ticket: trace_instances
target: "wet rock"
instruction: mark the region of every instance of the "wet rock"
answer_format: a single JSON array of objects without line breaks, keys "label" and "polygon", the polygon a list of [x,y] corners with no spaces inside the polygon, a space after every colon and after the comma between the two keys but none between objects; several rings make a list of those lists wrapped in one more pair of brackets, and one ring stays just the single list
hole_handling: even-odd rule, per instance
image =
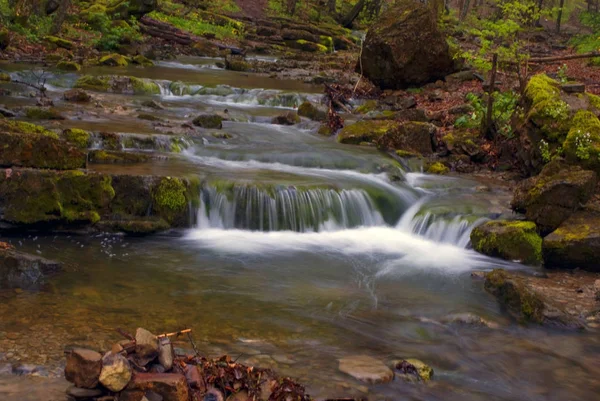
[{"label": "wet rock", "polygon": [[448,108],[448,113],[452,115],[462,115],[474,112],[474,107],[469,104],[463,104],[461,105],[454,106],[449,109]]},{"label": "wet rock", "polygon": [[168,337],[164,337],[159,340],[159,354],[158,358],[161,365],[168,371],[173,367],[174,355],[173,345]]},{"label": "wet rock", "polygon": [[219,115],[215,114],[204,114],[197,117],[192,121],[194,125],[202,128],[211,129],[221,129],[222,125],[223,117]]},{"label": "wet rock", "polygon": [[580,167],[567,165],[558,159],[547,164],[539,175],[523,181],[516,187],[511,205],[514,210],[525,214],[527,219],[536,223],[543,237],[553,231],[574,212],[589,200],[593,193],[598,179],[595,172],[581,169]]},{"label": "wet rock", "polygon": [[45,282],[48,277],[61,271],[63,265],[60,263],[11,249],[0,249],[0,289],[12,288],[31,289],[36,288]]},{"label": "wet rock", "polygon": [[26,109],[26,116],[33,120],[63,120],[66,118],[61,115],[58,111],[52,108],[31,107]]},{"label": "wet rock", "polygon": [[153,66],[154,64],[151,60],[147,58],[142,55],[137,55],[133,57],[132,56],[131,62],[134,64],[142,66]]},{"label": "wet rock", "polygon": [[297,111],[298,115],[302,117],[306,117],[314,121],[324,121],[327,117],[327,112],[318,108],[318,107],[307,101],[299,106]]},{"label": "wet rock", "polygon": [[90,399],[98,397],[102,395],[102,391],[96,388],[90,389],[86,388],[82,388],[74,386],[70,386],[66,391],[67,395],[76,399]]},{"label": "wet rock", "polygon": [[[436,162],[432,163],[429,163],[426,168],[426,172],[429,174],[443,175],[447,174],[450,170],[447,166],[440,162]],[[400,150],[396,151],[399,152],[403,152]]]},{"label": "wet rock", "polygon": [[0,108],[0,115],[5,116],[3,117],[11,118],[16,116],[16,114],[12,111],[8,109],[1,107]]},{"label": "wet rock", "polygon": [[542,260],[541,256],[542,252],[542,239],[537,233],[535,223],[524,221],[510,221],[500,220],[498,221],[491,221],[477,227],[471,232],[471,242],[475,251],[494,257],[499,257],[507,260],[516,261],[520,261],[527,264],[539,265]]},{"label": "wet rock", "polygon": [[370,121],[365,121],[363,120],[350,125],[346,125],[338,134],[337,138],[338,142],[348,144],[359,144],[362,142],[376,142],[381,137],[397,128],[398,124],[393,121],[374,120]]},{"label": "wet rock", "polygon": [[565,308],[566,304],[560,299],[555,299],[553,290],[548,291],[543,285],[552,283],[548,279],[520,276],[516,274],[511,274],[502,269],[496,269],[491,272],[487,273],[484,288],[496,297],[500,304],[521,323],[534,323],[573,329],[580,329],[585,327],[579,312],[570,312]]},{"label": "wet rock", "polygon": [[434,146],[433,144],[434,136],[437,131],[437,127],[433,124],[417,122],[408,122],[400,124],[393,129],[388,131],[377,140],[377,147],[383,150],[397,149],[416,153],[424,155],[429,155],[433,153]]},{"label": "wet rock", "polygon": [[432,368],[421,361],[417,359],[406,359],[394,363],[394,368],[397,371],[396,376],[397,378],[407,382],[413,383],[418,382],[425,382],[430,381],[434,373]]},{"label": "wet rock", "polygon": [[188,387],[184,375],[172,373],[167,374],[143,373],[136,373],[127,387],[128,391],[137,392],[144,392],[151,391],[161,396],[164,401],[188,401]]},{"label": "wet rock", "polygon": [[473,71],[469,70],[465,71],[461,71],[448,75],[444,78],[447,83],[460,83],[475,80],[476,78]]},{"label": "wet rock", "polygon": [[77,89],[71,89],[67,91],[63,94],[63,98],[67,101],[74,102],[79,102],[83,103],[88,102],[91,100],[91,96],[84,90],[75,88]]},{"label": "wet rock", "polygon": [[272,124],[281,125],[292,125],[296,124],[300,122],[300,118],[297,113],[290,111],[281,115],[274,117],[271,122]]},{"label": "wet rock", "polygon": [[224,64],[225,69],[233,71],[244,72],[250,70],[250,64],[244,60],[244,58],[236,56],[230,56],[225,59],[225,66]]},{"label": "wet rock", "polygon": [[61,61],[57,63],[57,68],[60,70],[72,72],[77,72],[81,70],[81,66],[77,63],[68,61]]},{"label": "wet rock", "polygon": [[99,378],[100,383],[105,387],[114,392],[118,392],[124,389],[132,378],[132,369],[128,360],[120,354],[115,354],[109,353],[102,358],[102,369]]},{"label": "wet rock", "polygon": [[363,355],[352,356],[339,359],[339,370],[361,381],[374,384],[391,382],[395,374],[382,362],[372,357]]},{"label": "wet rock", "polygon": [[65,378],[76,386],[82,388],[93,389],[98,385],[100,375],[102,368],[102,356],[98,353],[94,351],[80,348],[77,348],[72,350],[67,354],[65,372]]},{"label": "wet rock", "polygon": [[422,84],[440,79],[452,72],[454,68],[454,63],[450,54],[448,45],[442,33],[438,30],[434,14],[428,5],[417,1],[409,0],[403,0],[381,15],[368,32],[364,44],[361,58],[362,62],[363,74],[382,89],[399,89]]},{"label": "wet rock", "polygon": [[151,109],[161,110],[165,108],[158,102],[154,100],[146,100],[141,103],[141,105],[144,107],[153,108]]},{"label": "wet rock", "polygon": [[68,40],[64,39],[54,36],[47,36],[43,38],[48,42],[48,43],[57,47],[62,48],[69,50],[71,50],[75,47],[74,43]]},{"label": "wet rock", "polygon": [[88,153],[88,158],[90,163],[103,164],[126,164],[147,162],[151,158],[149,154],[119,151],[97,150],[93,150]]},{"label": "wet rock", "polygon": [[99,64],[107,66],[118,67],[124,67],[128,65],[129,63],[126,57],[115,53],[111,54],[101,57],[99,61]]},{"label": "wet rock", "polygon": [[135,336],[136,342],[136,346],[135,350],[136,358],[148,361],[142,365],[144,365],[148,362],[157,357],[159,353],[159,347],[158,338],[152,333],[147,330],[142,328],[137,328]]},{"label": "wet rock", "polygon": [[488,321],[479,316],[472,313],[459,313],[455,314],[452,314],[445,317],[442,322],[449,324],[454,324],[472,326],[478,326],[494,328],[498,327],[497,324]]}]

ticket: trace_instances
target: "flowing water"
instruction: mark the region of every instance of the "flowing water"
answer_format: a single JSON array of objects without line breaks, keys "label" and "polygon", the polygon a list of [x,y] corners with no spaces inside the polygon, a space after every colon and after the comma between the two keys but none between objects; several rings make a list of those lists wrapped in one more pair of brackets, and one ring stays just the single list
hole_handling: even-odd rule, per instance
[{"label": "flowing water", "polygon": [[[294,127],[271,126],[269,119],[307,99],[319,101],[319,88],[292,81],[283,81],[220,70],[211,59],[183,59],[144,69],[93,68],[84,72],[94,74],[125,74],[158,80],[163,94],[153,97],[166,108],[151,112],[169,123],[159,124],[135,119],[146,97],[110,94],[97,95],[107,112],[97,111],[95,105],[73,107],[58,101],[56,105],[69,118],[53,128],[78,127],[91,130],[117,132],[128,150],[151,151],[164,156],[147,163],[128,166],[92,165],[94,170],[112,173],[198,175],[202,182],[199,207],[190,216],[190,228],[145,239],[104,234],[1,237],[21,249],[65,262],[67,269],[39,292],[0,291],[0,400],[49,400],[56,396],[33,391],[41,385],[36,380],[6,376],[6,363],[36,365],[34,376],[60,376],[64,346],[80,345],[105,350],[119,338],[113,329],[142,326],[159,333],[190,327],[201,351],[212,357],[227,353],[245,363],[274,368],[303,382],[316,397],[360,396],[375,400],[595,400],[600,390],[600,340],[597,332],[571,333],[539,328],[522,328],[509,319],[469,272],[500,267],[533,271],[528,267],[483,257],[469,249],[469,233],[477,223],[508,213],[509,192],[493,184],[490,191],[479,191],[480,182],[454,177],[435,177],[402,169],[397,162],[371,148],[346,146],[316,134],[316,124],[305,121]],[[435,369],[435,380],[427,385],[408,385],[400,382],[371,386],[356,381],[337,370],[339,357],[367,354],[387,363],[398,358],[417,357]],[[227,109],[230,118],[221,130],[205,130],[190,137],[176,128],[199,112],[223,112]],[[54,97],[72,85],[77,75],[57,73],[49,80]],[[474,314],[490,322],[490,327],[452,323],[457,314]],[[12,86],[15,96],[2,99],[8,107],[33,104],[20,87]],[[0,66],[24,77],[27,66]],[[175,154],[170,138],[176,138],[184,151]],[[190,348],[183,339],[176,346]]]}]

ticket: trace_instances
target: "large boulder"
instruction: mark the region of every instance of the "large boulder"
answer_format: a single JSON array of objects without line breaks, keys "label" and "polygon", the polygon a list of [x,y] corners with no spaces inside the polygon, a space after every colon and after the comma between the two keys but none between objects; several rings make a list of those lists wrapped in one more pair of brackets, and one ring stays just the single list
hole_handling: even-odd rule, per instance
[{"label": "large boulder", "polygon": [[535,223],[524,221],[502,221],[491,221],[475,228],[471,234],[471,240],[473,247],[476,251],[490,256],[503,258],[509,260],[517,260],[528,264],[539,265],[541,261],[542,238],[537,234]]},{"label": "large boulder", "polygon": [[87,349],[77,348],[72,350],[67,354],[65,370],[65,379],[81,388],[93,389],[98,385],[102,367],[102,357],[99,353]]},{"label": "large boulder", "polygon": [[590,199],[595,189],[598,180],[596,172],[565,164],[558,159],[545,166],[539,175],[523,181],[516,187],[512,203],[512,207],[515,211],[525,213],[526,219],[536,223],[540,232],[544,236],[555,230],[564,221]]},{"label": "large boulder", "polygon": [[572,215],[566,220],[554,231],[544,238],[542,248],[544,263],[546,267],[553,268],[567,268],[571,269],[578,268],[598,272],[600,272],[600,264],[597,259],[600,255],[600,207],[587,206],[585,209],[577,212]]},{"label": "large boulder", "polygon": [[429,123],[419,122],[406,122],[387,132],[377,140],[377,144],[378,148],[385,150],[395,149],[425,155],[429,155],[433,153],[434,147],[434,138],[438,128],[434,125]]},{"label": "large boulder", "polygon": [[445,38],[438,28],[436,19],[434,14],[427,4],[414,0],[403,0],[398,2],[378,19],[368,31],[363,47],[361,59],[362,72],[365,76],[382,89],[399,89],[419,85],[441,79],[454,71],[454,63]]},{"label": "large boulder", "polygon": [[0,289],[15,288],[30,289],[35,288],[44,283],[47,277],[59,272],[62,268],[62,264],[36,256],[17,251],[9,247],[0,247]]}]

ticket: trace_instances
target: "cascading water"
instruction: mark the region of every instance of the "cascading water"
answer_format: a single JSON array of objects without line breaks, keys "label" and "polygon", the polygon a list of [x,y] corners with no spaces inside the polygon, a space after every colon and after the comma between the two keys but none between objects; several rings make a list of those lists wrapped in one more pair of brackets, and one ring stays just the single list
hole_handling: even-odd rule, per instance
[{"label": "cascading water", "polygon": [[353,189],[349,190],[319,189],[299,189],[291,187],[273,188],[269,190],[253,186],[240,185],[221,192],[214,187],[207,187],[202,190],[200,208],[198,214],[198,228],[203,229],[211,228],[256,230],[263,231],[287,231],[306,232],[342,229],[364,226],[379,226],[384,224],[384,220],[369,196],[364,190]]}]

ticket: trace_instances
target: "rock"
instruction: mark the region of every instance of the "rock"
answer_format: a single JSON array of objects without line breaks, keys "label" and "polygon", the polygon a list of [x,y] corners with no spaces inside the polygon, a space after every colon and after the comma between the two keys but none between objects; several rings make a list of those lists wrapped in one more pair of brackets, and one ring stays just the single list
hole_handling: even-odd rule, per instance
[{"label": "rock", "polygon": [[60,114],[56,109],[50,108],[30,107],[26,109],[26,116],[31,119],[38,120],[63,120],[66,118]]},{"label": "rock", "polygon": [[84,388],[80,388],[75,386],[71,386],[66,390],[66,394],[76,399],[90,399],[98,397],[102,395],[102,391],[96,388],[92,389]]},{"label": "rock", "polygon": [[558,228],[543,239],[542,251],[544,262],[544,266],[548,268],[562,268],[571,269],[578,268],[596,272],[600,272],[600,265],[598,258],[600,255],[600,212],[586,209],[576,212],[564,221]]},{"label": "rock", "polygon": [[65,372],[65,378],[77,387],[89,389],[94,389],[98,384],[100,375],[102,368],[102,357],[99,353],[87,349],[77,348],[72,350],[67,354]]},{"label": "rock", "polygon": [[250,65],[243,57],[235,56],[230,56],[225,58],[225,69],[229,70],[234,71],[242,72],[250,70]]},{"label": "rock", "polygon": [[168,371],[173,367],[174,356],[174,352],[172,344],[168,337],[164,337],[159,340],[159,354],[158,358],[161,365]]},{"label": "rock", "polygon": [[[0,147],[0,166],[8,167],[17,166],[23,167],[46,168],[65,170],[81,168],[85,168],[86,164],[86,155],[78,149],[67,142],[59,140],[57,134],[42,129],[28,134],[24,134],[20,132],[0,132],[0,140],[5,146]],[[33,127],[37,126],[29,125]]]},{"label": "rock", "polygon": [[101,92],[109,92],[123,94],[149,95],[160,94],[161,89],[158,84],[148,79],[143,79],[130,76],[95,76],[83,75],[75,83],[74,87],[77,88]]},{"label": "rock", "polygon": [[214,388],[210,388],[204,396],[203,401],[225,401],[225,397],[224,397],[222,392]]},{"label": "rock", "polygon": [[429,155],[433,153],[434,146],[433,145],[434,136],[437,131],[437,127],[433,124],[417,122],[408,122],[400,124],[393,129],[389,130],[377,140],[377,144],[378,148],[383,150],[398,149],[411,152],[415,152],[424,155]]},{"label": "rock", "polygon": [[57,63],[57,68],[60,70],[72,72],[77,72],[81,70],[81,66],[77,63],[68,61],[61,61]]},{"label": "rock", "polygon": [[66,141],[76,146],[81,149],[86,149],[90,146],[91,142],[91,134],[85,130],[74,128],[63,130],[61,137]]},{"label": "rock", "polygon": [[356,356],[352,356],[339,359],[339,370],[361,381],[373,384],[384,383],[390,382],[393,378],[394,374],[385,364],[378,360],[369,356],[361,355]]},{"label": "rock", "polygon": [[0,82],[11,82],[11,80],[12,80],[10,75],[6,73],[0,73]]},{"label": "rock", "polygon": [[135,336],[136,342],[136,346],[135,351],[136,357],[147,361],[146,363],[157,357],[159,353],[159,345],[157,337],[153,334],[147,330],[142,328],[137,328]]},{"label": "rock", "polygon": [[363,74],[376,85],[383,89],[401,89],[438,80],[453,72],[454,64],[445,37],[438,29],[435,16],[427,4],[412,0],[403,0],[398,2],[374,22],[368,32],[364,43],[361,57]]},{"label": "rock", "polygon": [[70,89],[63,94],[63,98],[67,101],[74,102],[89,102],[91,99],[91,97],[85,90],[81,89]]},{"label": "rock", "polygon": [[135,391],[144,392],[151,391],[161,396],[164,401],[188,401],[188,386],[185,378],[182,374],[170,373],[165,373],[161,374],[157,373],[136,373],[127,387],[128,392],[129,391],[137,392]]},{"label": "rock", "polygon": [[536,223],[543,237],[553,231],[574,212],[589,200],[594,191],[597,181],[597,175],[594,171],[584,170],[579,167],[566,165],[558,159],[546,165],[539,175],[523,181],[517,185],[511,205],[514,210],[525,214],[527,219]]},{"label": "rock", "polygon": [[49,43],[57,47],[62,48],[69,50],[71,50],[75,47],[74,43],[68,40],[60,38],[53,36],[46,36],[44,39]]},{"label": "rock", "polygon": [[[444,175],[446,174],[450,171],[449,168],[442,163],[440,162],[434,162],[436,163],[432,163],[427,166],[426,171],[429,174]],[[396,151],[399,152],[403,152],[401,151]]]},{"label": "rock", "polygon": [[[573,329],[580,329],[585,327],[578,312],[570,314],[564,307],[568,304],[560,299],[554,301],[549,297],[542,294],[543,286],[545,278],[524,277],[509,273],[502,269],[496,269],[491,272],[487,272],[484,287],[487,291],[496,296],[499,303],[513,316],[521,323],[534,323]],[[553,296],[553,291],[549,291],[549,295]]]},{"label": "rock", "polygon": [[444,78],[447,83],[460,83],[475,80],[476,78],[473,71],[469,70],[465,71],[461,71],[448,75]]},{"label": "rock", "polygon": [[62,269],[62,264],[57,262],[11,249],[0,249],[0,289],[12,288],[31,289],[36,288],[45,282],[47,278],[61,271]]},{"label": "rock", "polygon": [[147,58],[142,55],[135,55],[131,60],[132,63],[137,65],[144,66],[153,66],[154,64],[151,60]]},{"label": "rock", "polygon": [[146,100],[141,103],[141,104],[143,107],[147,107],[153,109],[159,110],[163,110],[164,108],[160,103],[154,100]]},{"label": "rock", "polygon": [[396,375],[397,378],[412,383],[421,381],[425,382],[430,381],[434,373],[432,368],[421,361],[417,359],[406,359],[394,363],[394,368],[398,371]]},{"label": "rock", "polygon": [[290,111],[281,115],[274,117],[271,122],[272,124],[281,125],[292,125],[296,124],[300,122],[300,118],[296,112]]},{"label": "rock", "polygon": [[398,124],[393,121],[377,120],[367,121],[363,120],[350,125],[346,125],[338,134],[337,138],[338,142],[348,144],[359,144],[362,142],[376,142],[381,137],[397,128]]},{"label": "rock", "polygon": [[0,50],[4,50],[10,45],[11,41],[11,35],[8,29],[4,28],[0,30]]},{"label": "rock", "polygon": [[16,114],[12,111],[8,109],[1,107],[0,108],[0,115],[2,115],[4,117],[11,118],[16,116]]},{"label": "rock", "polygon": [[458,105],[450,108],[449,110],[448,108],[448,113],[452,115],[462,115],[474,112],[474,107],[469,104],[461,104],[463,105]]},{"label": "rock", "polygon": [[473,247],[476,251],[492,257],[498,257],[512,261],[519,261],[527,264],[536,265],[541,264],[542,246],[542,238],[538,235],[535,223],[526,221],[510,221],[501,220],[497,221],[491,221],[477,227],[471,232],[471,242]]},{"label": "rock", "polygon": [[298,40],[286,40],[285,43],[288,47],[299,50],[307,52],[316,53],[328,53],[328,47],[321,44],[306,40],[302,39]]},{"label": "rock", "polygon": [[193,124],[202,128],[211,129],[222,129],[222,124],[223,119],[220,115],[214,114],[203,114],[193,119]]},{"label": "rock", "polygon": [[91,150],[88,154],[88,161],[92,164],[129,164],[146,162],[152,158],[149,155],[144,153],[139,153],[120,151],[98,150]]},{"label": "rock", "polygon": [[124,67],[128,65],[129,63],[126,57],[122,55],[114,53],[101,57],[99,60],[99,64],[107,66],[118,67]]},{"label": "rock", "polygon": [[321,110],[310,102],[306,101],[300,105],[297,112],[299,116],[308,118],[314,121],[322,121],[326,120],[327,116],[327,112]]},{"label": "rock", "polygon": [[450,324],[456,324],[472,326],[481,326],[493,328],[497,328],[499,326],[496,324],[488,321],[479,316],[472,313],[458,313],[456,314],[452,314],[445,317],[442,322]]},{"label": "rock", "polygon": [[585,84],[579,83],[572,83],[568,84],[562,84],[560,87],[561,90],[567,93],[585,93],[585,88],[586,90]]},{"label": "rock", "polygon": [[124,389],[132,378],[132,369],[128,360],[120,354],[115,354],[109,353],[102,358],[102,369],[99,378],[100,383],[109,390],[114,392],[118,392]]}]

